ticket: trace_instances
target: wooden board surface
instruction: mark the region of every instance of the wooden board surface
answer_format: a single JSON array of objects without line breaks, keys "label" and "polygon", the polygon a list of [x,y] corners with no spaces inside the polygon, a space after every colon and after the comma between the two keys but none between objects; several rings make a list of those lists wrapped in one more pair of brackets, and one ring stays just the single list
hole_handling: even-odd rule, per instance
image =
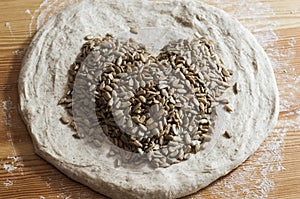
[{"label": "wooden board surface", "polygon": [[[258,37],[273,27],[272,35],[264,38],[270,39],[269,45],[264,45],[265,50],[270,54],[273,61],[281,99],[281,109],[278,124],[274,132],[265,142],[260,149],[241,166],[233,172],[201,191],[187,198],[238,198],[245,197],[254,198],[261,196],[272,198],[300,198],[300,75],[300,1],[292,0],[263,0],[260,9],[255,11],[256,17],[244,17],[243,13],[238,14],[240,21]],[[0,7],[0,133],[0,198],[106,198],[78,183],[72,181],[34,153],[31,139],[18,113],[18,103],[17,82],[23,55],[31,40],[36,30],[37,17],[46,9],[50,12],[56,8],[66,6],[59,4],[64,1],[51,1],[47,4],[41,0],[0,0]],[[243,12],[239,3],[234,3],[224,9],[231,13]],[[247,13],[251,12],[251,3]],[[268,44],[265,40],[260,42]],[[257,182],[259,186],[252,185]],[[253,1],[257,7],[257,1]],[[228,0],[221,3],[231,2]]]}]

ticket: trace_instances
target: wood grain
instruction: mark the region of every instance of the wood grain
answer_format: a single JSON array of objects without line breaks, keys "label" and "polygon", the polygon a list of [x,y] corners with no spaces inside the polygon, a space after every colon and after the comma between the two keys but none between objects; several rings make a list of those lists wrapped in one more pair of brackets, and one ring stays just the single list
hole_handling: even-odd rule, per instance
[{"label": "wood grain", "polygon": [[[31,21],[31,15],[24,13],[28,9],[32,13],[41,6],[42,0],[1,0],[0,5],[0,119],[0,198],[8,199],[13,198],[46,198],[106,198],[76,182],[72,181],[34,153],[31,139],[18,113],[18,102],[17,83],[23,55],[32,38],[29,29],[29,25]],[[268,20],[278,24],[275,31],[279,39],[275,42],[276,49],[281,49],[280,53],[289,55],[277,57],[279,64],[289,63],[275,68],[275,72],[282,101],[278,125],[275,131],[286,131],[284,144],[281,148],[283,151],[282,160],[276,160],[285,167],[284,171],[271,173],[271,177],[275,184],[274,189],[270,190],[269,198],[300,198],[300,192],[300,105],[299,101],[300,95],[300,85],[300,2],[293,0],[282,1],[278,0],[265,0],[260,2],[270,5],[275,13],[263,13],[259,20],[264,21]],[[202,191],[186,198],[219,198],[211,193],[215,186],[219,186],[217,181]],[[255,168],[254,173],[260,173],[260,166],[254,163],[260,156],[261,150],[259,150],[245,162],[244,166],[251,165]],[[241,19],[242,23],[251,29],[251,19]],[[239,168],[230,174],[221,180],[229,179],[234,172],[239,172]],[[227,12],[235,9],[234,5],[227,8]],[[273,139],[271,135],[264,144],[265,145]],[[264,30],[269,28],[265,25],[260,25]],[[288,54],[288,48],[295,54]],[[32,34],[36,31],[33,23]],[[224,192],[232,191],[224,188]]]}]

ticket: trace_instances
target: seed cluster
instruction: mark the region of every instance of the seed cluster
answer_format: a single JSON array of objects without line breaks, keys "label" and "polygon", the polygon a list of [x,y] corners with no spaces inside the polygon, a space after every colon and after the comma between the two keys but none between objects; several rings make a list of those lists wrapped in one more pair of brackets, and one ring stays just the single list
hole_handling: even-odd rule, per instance
[{"label": "seed cluster", "polygon": [[[218,99],[229,86],[229,81],[232,71],[226,69],[221,60],[217,55],[212,44],[208,42],[203,38],[196,38],[192,41],[182,40],[171,42],[163,48],[157,57],[152,56],[142,45],[131,40],[127,41],[122,41],[115,39],[110,35],[106,35],[103,39],[90,37],[81,49],[81,52],[70,69],[68,83],[69,89],[66,94],[59,102],[67,109],[71,116],[78,118],[72,121],[63,117],[61,121],[65,124],[69,124],[76,131],[79,127],[85,131],[74,134],[75,139],[99,133],[92,128],[100,125],[106,137],[115,145],[127,151],[136,153],[129,157],[122,157],[116,161],[116,166],[136,161],[137,154],[152,166],[157,167],[166,167],[184,160],[189,159],[190,155],[198,152],[205,147],[204,143],[210,141],[212,133],[214,110],[214,102],[223,101]],[[75,103],[80,103],[80,110],[72,109]],[[88,117],[93,113],[97,115],[96,119]],[[74,100],[75,86],[78,99]],[[116,156],[115,152],[109,151],[110,156]]]}]

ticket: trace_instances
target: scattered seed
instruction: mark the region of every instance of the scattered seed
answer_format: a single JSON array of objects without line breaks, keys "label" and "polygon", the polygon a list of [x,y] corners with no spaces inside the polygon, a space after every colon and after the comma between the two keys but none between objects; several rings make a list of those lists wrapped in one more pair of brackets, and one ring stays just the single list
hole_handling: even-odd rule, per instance
[{"label": "scattered seed", "polygon": [[151,118],[150,118],[145,122],[146,126],[148,126],[152,124],[153,124],[154,120]]},{"label": "scattered seed", "polygon": [[184,160],[188,160],[190,158],[191,154],[189,153],[188,153],[184,155]]},{"label": "scattered seed", "polygon": [[112,150],[110,150],[107,155],[109,156],[113,156],[116,155],[116,152]]},{"label": "scattered seed", "polygon": [[181,161],[184,159],[184,153],[183,149],[180,149],[178,155],[177,154],[177,159]]},{"label": "scattered seed", "polygon": [[229,105],[225,105],[224,108],[227,112],[232,112],[233,111],[231,107]]},{"label": "scattered seed", "polygon": [[104,97],[108,102],[111,98],[111,96],[109,92],[104,92],[104,94],[103,95]]},{"label": "scattered seed", "polygon": [[224,68],[222,68],[222,74],[226,77],[230,77],[230,73]]},{"label": "scattered seed", "polygon": [[171,135],[168,134],[164,137],[168,140],[173,140],[174,137]]},{"label": "scattered seed", "polygon": [[225,138],[229,139],[233,136],[227,131],[225,131],[223,135]]},{"label": "scattered seed", "polygon": [[229,101],[227,99],[224,99],[217,101],[221,104],[229,104]]},{"label": "scattered seed", "polygon": [[143,131],[147,131],[147,127],[142,124],[139,124],[140,127]]},{"label": "scattered seed", "polygon": [[92,35],[88,35],[83,38],[86,40],[90,40],[94,39],[94,36]]},{"label": "scattered seed", "polygon": [[185,133],[184,140],[186,144],[191,144],[191,138],[188,132],[186,135]]},{"label": "scattered seed", "polygon": [[202,119],[198,122],[203,125],[204,124],[208,124],[210,122],[206,119]]},{"label": "scattered seed", "polygon": [[134,143],[135,146],[139,148],[142,148],[144,146],[137,140],[135,140]]},{"label": "scattered seed", "polygon": [[172,127],[173,133],[176,135],[178,135],[178,130],[175,124],[173,124]]},{"label": "scattered seed", "polygon": [[80,139],[81,137],[76,133],[72,135],[75,139]]},{"label": "scattered seed", "polygon": [[130,32],[134,34],[138,34],[138,32],[135,28],[131,27],[130,30]]},{"label": "scattered seed", "polygon": [[76,121],[72,121],[70,124],[70,126],[71,126],[73,130],[77,131],[77,126],[75,122]]},{"label": "scattered seed", "polygon": [[240,92],[239,88],[239,84],[236,82],[233,86],[233,90],[234,94],[238,94],[239,90]]},{"label": "scattered seed", "polygon": [[196,153],[200,151],[201,147],[200,149],[200,144],[197,144],[193,147],[195,147],[195,151]]},{"label": "scattered seed", "polygon": [[121,160],[119,159],[115,159],[114,164],[115,168],[122,166],[121,165]]},{"label": "scattered seed", "polygon": [[139,98],[142,103],[146,103],[146,98],[143,96],[139,96]]},{"label": "scattered seed", "polygon": [[66,98],[64,97],[60,99],[58,103],[58,105],[64,104],[66,100]]},{"label": "scattered seed", "polygon": [[108,85],[106,85],[105,88],[106,90],[111,92],[112,91],[114,90]]},{"label": "scattered seed", "polygon": [[116,64],[117,66],[121,66],[122,62],[123,61],[121,55],[117,60]]},{"label": "scattered seed", "polygon": [[174,158],[177,157],[179,153],[178,150],[176,150],[172,152],[168,155],[170,158]]},{"label": "scattered seed", "polygon": [[62,116],[60,119],[63,124],[69,124],[70,122],[70,121],[66,116]]}]

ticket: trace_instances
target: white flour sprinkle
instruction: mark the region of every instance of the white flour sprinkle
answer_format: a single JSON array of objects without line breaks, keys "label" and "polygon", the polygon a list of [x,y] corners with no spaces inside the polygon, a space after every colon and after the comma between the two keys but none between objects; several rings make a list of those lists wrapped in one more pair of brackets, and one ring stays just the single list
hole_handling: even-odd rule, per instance
[{"label": "white flour sprinkle", "polygon": [[14,32],[13,34],[12,28],[10,22],[6,22],[5,25],[5,27],[7,27],[10,33],[10,34],[13,38],[14,39],[15,39]]},{"label": "white flour sprinkle", "polygon": [[12,120],[11,116],[11,112],[14,108],[12,104],[12,102],[9,98],[8,100],[3,100],[2,103],[2,109],[3,117],[3,121],[5,125],[10,127],[11,125],[12,127],[12,121],[10,120]]},{"label": "white flour sprinkle", "polygon": [[4,121],[0,121],[1,122],[7,127],[6,133],[9,144],[10,143],[12,150],[13,155],[16,155],[16,153],[13,140],[12,141],[12,136],[10,130],[10,129],[12,126],[12,118],[11,111],[13,111],[15,109],[12,104],[13,104],[10,98],[10,96],[8,100],[3,100],[1,105],[3,106],[1,108],[0,106],[0,111],[2,108],[3,120]]},{"label": "white flour sprinkle", "polygon": [[13,185],[13,182],[10,180],[8,179],[3,183],[5,187],[9,187]]},{"label": "white flour sprinkle", "polygon": [[27,10],[26,8],[25,13],[31,15],[31,11],[28,9]]},{"label": "white flour sprinkle", "polygon": [[6,158],[10,161],[9,162],[5,162],[3,165],[4,170],[8,171],[7,172],[12,174],[17,168],[18,170],[21,174],[22,175],[24,175],[23,170],[24,165],[23,163],[23,159],[21,157],[15,156],[9,156]]},{"label": "white flour sprinkle", "polygon": [[9,101],[2,101],[2,109],[6,111],[7,110],[8,110],[9,105],[7,105],[11,102]]},{"label": "white flour sprinkle", "polygon": [[290,38],[288,44],[292,47],[294,47],[296,43],[297,43],[295,38]]},{"label": "white flour sprinkle", "polygon": [[63,193],[61,193],[57,195],[57,198],[60,199],[70,199],[72,195],[70,194],[67,195]]},{"label": "white flour sprinkle", "polygon": [[8,163],[4,163],[3,166],[3,168],[9,172],[9,173],[13,173],[11,172],[15,170],[18,168]]},{"label": "white flour sprinkle", "polygon": [[298,115],[297,118],[298,127],[297,127],[299,131],[300,129],[300,109],[298,110],[296,110],[296,114]]},{"label": "white flour sprinkle", "polygon": [[[269,193],[275,186],[273,179],[276,177],[276,173],[285,170],[281,163],[282,159],[284,140],[288,128],[296,128],[300,129],[300,110],[296,110],[297,120],[292,122],[282,118],[278,123],[278,127],[271,136],[266,141],[254,155],[250,157],[246,164],[242,164],[241,166],[224,178],[220,179],[209,188],[212,198],[263,198],[267,197]],[[278,24],[268,19],[275,15],[271,7],[267,3],[263,3],[257,0],[244,0],[233,2],[229,2],[218,0],[206,0],[205,2],[230,12],[234,16],[240,20],[255,36],[259,42],[264,48],[272,61],[274,69],[277,71],[284,67],[288,66],[287,57],[295,56],[294,47],[297,41],[292,37],[288,42],[290,48],[286,49],[280,47],[275,43],[280,39],[274,30]],[[37,10],[31,15],[31,20],[29,26],[29,32],[31,37],[34,23],[37,29],[46,21],[48,17],[57,12],[64,6],[78,1],[72,0],[67,1],[59,0],[44,0]],[[292,92],[286,88],[297,90],[296,86],[284,83],[280,90],[281,99],[280,110],[288,112],[288,114],[295,114],[289,110],[295,95],[285,95]],[[294,68],[289,68],[285,77],[276,81],[285,81],[282,79],[288,79],[295,78],[293,75]],[[29,10],[26,14],[32,14]],[[290,11],[295,13],[297,11]],[[62,194],[65,196],[69,194]]]},{"label": "white flour sprinkle", "polygon": [[69,5],[79,1],[80,0],[44,0],[40,5],[38,9],[33,12],[35,13],[31,14],[31,19],[29,25],[29,35],[30,37],[33,36],[32,33],[32,29],[35,24],[37,30],[38,29],[46,22],[46,21],[49,17],[58,12],[63,8]]},{"label": "white flour sprinkle", "polygon": [[22,58],[24,56],[25,52],[23,49],[21,49],[13,51],[13,54],[17,56],[18,57]]}]

